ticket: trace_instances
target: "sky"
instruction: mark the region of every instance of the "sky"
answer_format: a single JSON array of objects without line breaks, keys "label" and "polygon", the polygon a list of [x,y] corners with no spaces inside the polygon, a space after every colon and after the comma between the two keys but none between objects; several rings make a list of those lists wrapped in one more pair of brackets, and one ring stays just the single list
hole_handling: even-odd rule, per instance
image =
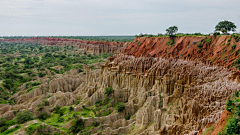
[{"label": "sky", "polygon": [[0,0],[0,36],[6,36],[10,35],[19,36],[81,36],[96,36],[119,35],[134,35],[142,33],[155,34],[160,33],[164,33],[167,28],[171,26],[176,25],[181,33],[193,33],[197,32],[206,33],[212,33],[216,24],[220,21],[225,20],[229,20],[233,22],[238,26],[237,31],[238,33],[240,30],[240,0]]}]

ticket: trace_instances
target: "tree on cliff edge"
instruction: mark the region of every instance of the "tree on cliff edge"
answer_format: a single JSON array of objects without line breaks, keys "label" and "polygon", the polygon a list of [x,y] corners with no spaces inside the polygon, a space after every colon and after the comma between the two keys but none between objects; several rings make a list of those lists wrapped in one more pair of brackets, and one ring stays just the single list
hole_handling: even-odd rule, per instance
[{"label": "tree on cliff edge", "polygon": [[232,32],[236,31],[237,26],[232,22],[226,20],[219,22],[215,27],[215,31],[222,31],[220,32],[225,33],[229,31],[234,31]]},{"label": "tree on cliff edge", "polygon": [[172,38],[174,33],[176,33],[178,31],[178,27],[176,26],[173,26],[169,27],[166,31],[168,36],[169,34],[170,38]]}]

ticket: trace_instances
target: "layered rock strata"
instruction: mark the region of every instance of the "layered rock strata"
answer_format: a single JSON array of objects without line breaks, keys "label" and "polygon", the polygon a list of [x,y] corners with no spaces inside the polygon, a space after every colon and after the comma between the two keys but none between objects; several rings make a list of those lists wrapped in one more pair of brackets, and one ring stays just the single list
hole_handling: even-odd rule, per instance
[{"label": "layered rock strata", "polygon": [[148,37],[135,38],[133,42],[130,43],[126,49],[124,49],[123,53],[128,55],[132,55],[136,57],[159,57],[168,59],[169,58],[181,59],[195,61],[200,61],[203,63],[214,65],[223,66],[231,69],[233,63],[236,59],[240,57],[240,47],[239,36],[202,36],[194,37],[188,36],[186,37],[175,37],[173,43],[170,41],[171,39],[167,37],[158,37],[146,38]]},{"label": "layered rock strata", "polygon": [[[25,88],[12,97],[16,99],[17,105],[3,105],[0,109],[1,116],[5,116],[14,117],[13,111],[16,110],[28,109],[34,111],[36,110],[37,104],[41,103],[43,99],[48,99],[51,107],[43,109],[50,112],[55,105],[66,106],[72,105],[78,100],[83,101],[74,108],[76,112],[84,105],[88,107],[95,105],[95,102],[103,98],[106,87],[112,87],[114,91],[113,97],[115,102],[122,102],[126,104],[124,111],[120,113],[114,111],[108,116],[89,118],[84,118],[85,127],[91,126],[94,121],[98,121],[104,128],[103,134],[124,134],[159,135],[171,135],[196,134],[200,129],[204,129],[207,124],[211,122],[217,123],[224,109],[226,101],[233,92],[240,91],[239,80],[236,74],[229,71],[225,68],[210,65],[199,62],[176,59],[171,59],[148,57],[137,57],[120,54],[110,57],[106,63],[102,65],[100,70],[92,71],[87,66],[86,74],[72,75],[65,75],[62,77],[56,77],[52,80],[43,84],[38,88],[29,93],[25,93]],[[88,132],[92,134],[99,129],[94,129]],[[131,116],[130,120],[125,119],[126,115]]]}]

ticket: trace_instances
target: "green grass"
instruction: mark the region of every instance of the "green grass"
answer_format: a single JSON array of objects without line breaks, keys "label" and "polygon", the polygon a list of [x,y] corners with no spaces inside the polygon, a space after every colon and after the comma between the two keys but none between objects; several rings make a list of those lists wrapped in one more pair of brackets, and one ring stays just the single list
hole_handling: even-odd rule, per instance
[{"label": "green grass", "polygon": [[3,135],[8,135],[21,128],[21,126],[16,126],[15,128],[8,130],[7,130],[0,134]]},{"label": "green grass", "polygon": [[28,127],[24,130],[30,135],[33,134],[37,129],[37,127],[41,124],[39,122],[37,123],[36,123],[26,126]]},{"label": "green grass", "polygon": [[28,89],[27,89],[26,93],[28,93],[37,88],[39,86],[36,86],[32,87]]}]

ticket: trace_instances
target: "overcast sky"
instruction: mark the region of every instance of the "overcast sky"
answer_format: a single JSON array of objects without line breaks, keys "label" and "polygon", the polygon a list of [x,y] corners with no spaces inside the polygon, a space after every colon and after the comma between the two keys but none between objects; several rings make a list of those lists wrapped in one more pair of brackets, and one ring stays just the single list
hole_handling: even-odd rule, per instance
[{"label": "overcast sky", "polygon": [[80,36],[84,35],[91,36],[98,35],[96,36],[105,35],[133,35],[141,33],[149,33],[153,34],[164,33],[167,27],[174,25],[178,26],[179,32],[190,33],[196,32],[207,33],[213,32],[216,24],[222,20],[229,20],[234,22],[238,27],[238,33],[240,29],[240,0],[0,0],[0,35],[19,35],[32,36],[36,35],[41,36]]}]

